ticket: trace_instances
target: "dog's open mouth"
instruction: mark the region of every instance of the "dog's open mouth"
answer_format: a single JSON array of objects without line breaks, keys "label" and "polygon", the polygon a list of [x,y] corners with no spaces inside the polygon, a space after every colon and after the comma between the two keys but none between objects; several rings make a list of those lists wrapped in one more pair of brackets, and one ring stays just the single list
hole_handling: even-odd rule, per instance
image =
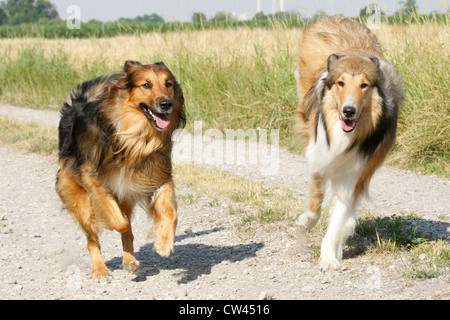
[{"label": "dog's open mouth", "polygon": [[157,113],[159,112],[152,111],[150,107],[144,104],[141,104],[140,107],[144,114],[150,121],[155,128],[161,131],[162,131],[168,128],[170,124],[170,120],[169,115],[168,113]]},{"label": "dog's open mouth", "polygon": [[355,128],[358,121],[359,123],[360,118],[354,119],[344,119],[341,115],[340,118],[342,129],[345,132],[349,133],[353,131]]}]

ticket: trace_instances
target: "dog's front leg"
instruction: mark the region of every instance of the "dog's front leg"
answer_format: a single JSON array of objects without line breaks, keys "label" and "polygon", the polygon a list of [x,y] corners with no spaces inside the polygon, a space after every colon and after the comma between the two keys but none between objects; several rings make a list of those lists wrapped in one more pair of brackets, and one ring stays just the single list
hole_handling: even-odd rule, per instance
[{"label": "dog's front leg", "polygon": [[[131,273],[138,273],[139,269],[139,264],[134,255],[134,244],[133,246],[134,237],[132,231],[131,225],[130,223],[128,230],[122,233],[121,234],[123,249],[123,268]],[[119,204],[120,208],[125,215],[130,222],[131,220],[133,206],[130,204],[124,202]]]},{"label": "dog's front leg", "polygon": [[81,184],[88,192],[96,218],[104,228],[113,229],[121,233],[126,232],[129,227],[129,222],[122,212],[118,205],[117,200],[107,188],[103,187],[95,174],[93,174],[94,170],[91,165],[87,164],[81,168]]},{"label": "dog's front leg", "polygon": [[175,233],[178,219],[177,216],[177,205],[176,201],[173,181],[169,181],[160,188],[155,200],[151,205],[150,212],[154,219],[154,231],[156,231],[156,240],[154,246],[158,254],[164,257],[168,257],[173,252],[174,246]]},{"label": "dog's front leg", "polygon": [[308,209],[309,210],[304,213],[297,219],[296,224],[303,227],[307,229],[312,229],[317,223],[321,216],[321,208],[324,196],[323,185],[323,180],[318,174],[313,174],[311,179],[310,190],[310,197]]},{"label": "dog's front leg", "polygon": [[339,269],[343,251],[343,247],[348,236],[352,234],[356,225],[355,210],[353,206],[340,200],[338,196],[335,196],[331,203],[330,214],[327,230],[321,246],[321,253],[319,265],[322,271],[333,270]]}]

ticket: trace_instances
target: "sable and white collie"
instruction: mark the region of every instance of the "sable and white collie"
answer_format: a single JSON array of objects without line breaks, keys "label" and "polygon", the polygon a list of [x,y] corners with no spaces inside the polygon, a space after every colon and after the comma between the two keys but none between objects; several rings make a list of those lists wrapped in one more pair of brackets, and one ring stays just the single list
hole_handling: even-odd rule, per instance
[{"label": "sable and white collie", "polygon": [[356,224],[356,207],[361,196],[367,191],[370,180],[376,170],[382,163],[394,143],[397,123],[398,108],[403,99],[400,78],[390,63],[385,60],[378,39],[366,26],[340,16],[331,16],[312,21],[303,31],[300,39],[298,72],[296,74],[300,104],[296,113],[296,128],[299,134],[308,140],[306,155],[311,171],[310,197],[308,210],[297,219],[297,224],[308,229],[313,228],[321,216],[320,212],[325,193],[330,202],[330,213],[327,230],[321,245],[320,267],[324,271],[339,268],[345,241],[353,232]]}]

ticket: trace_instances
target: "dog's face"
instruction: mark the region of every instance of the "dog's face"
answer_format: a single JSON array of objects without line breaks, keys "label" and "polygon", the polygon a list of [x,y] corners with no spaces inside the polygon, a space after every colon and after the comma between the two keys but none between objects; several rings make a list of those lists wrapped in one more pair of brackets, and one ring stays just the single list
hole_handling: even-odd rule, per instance
[{"label": "dog's face", "polygon": [[180,114],[182,111],[184,101],[182,95],[181,89],[175,78],[168,68],[161,62],[150,65],[143,65],[137,61],[125,61],[124,70],[126,74],[125,86],[129,89],[128,101],[145,115],[156,130],[160,131],[164,131],[168,129],[173,121],[179,121]]},{"label": "dog's face", "polygon": [[331,55],[328,61],[328,75],[326,80],[326,84],[331,91],[336,102],[343,132],[352,132],[355,128],[360,119],[364,106],[370,103],[373,87],[377,85],[380,77],[379,66],[379,62],[377,58],[347,57],[340,57],[336,55]]}]

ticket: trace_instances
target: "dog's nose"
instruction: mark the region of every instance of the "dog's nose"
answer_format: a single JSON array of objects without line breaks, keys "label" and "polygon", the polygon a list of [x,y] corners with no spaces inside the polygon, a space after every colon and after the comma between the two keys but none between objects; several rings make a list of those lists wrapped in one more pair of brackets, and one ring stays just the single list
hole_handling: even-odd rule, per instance
[{"label": "dog's nose", "polygon": [[166,100],[161,100],[159,103],[160,106],[162,110],[166,111],[172,108],[173,106],[173,102],[170,100],[164,99]]},{"label": "dog's nose", "polygon": [[343,109],[343,111],[344,115],[348,118],[352,118],[356,113],[356,108],[352,106],[345,106]]}]

